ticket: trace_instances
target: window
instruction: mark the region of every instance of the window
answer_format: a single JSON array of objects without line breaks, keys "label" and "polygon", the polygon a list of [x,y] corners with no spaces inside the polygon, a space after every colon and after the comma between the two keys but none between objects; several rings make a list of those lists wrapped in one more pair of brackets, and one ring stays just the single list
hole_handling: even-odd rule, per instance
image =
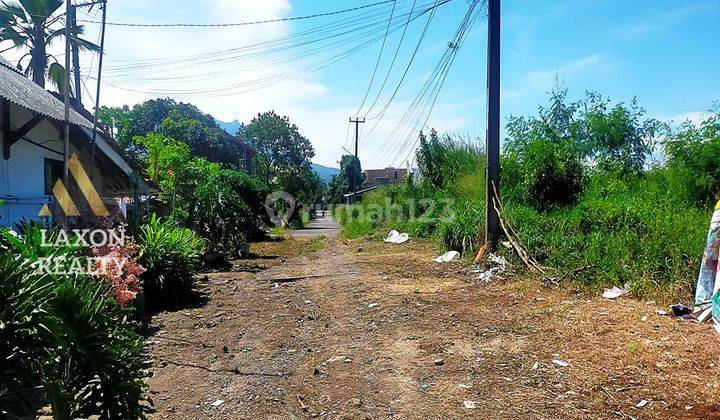
[{"label": "window", "polygon": [[44,163],[45,195],[52,195],[52,190],[55,184],[58,180],[62,179],[63,175],[63,162],[59,160],[45,158]]}]

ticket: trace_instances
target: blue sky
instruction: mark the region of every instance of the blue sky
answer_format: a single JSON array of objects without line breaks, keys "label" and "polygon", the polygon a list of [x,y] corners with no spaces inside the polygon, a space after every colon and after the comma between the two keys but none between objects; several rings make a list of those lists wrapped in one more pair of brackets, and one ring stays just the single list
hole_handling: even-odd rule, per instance
[{"label": "blue sky", "polygon": [[[615,100],[630,100],[634,95],[650,116],[663,119],[698,119],[720,95],[720,0],[632,0],[554,1],[504,0],[502,15],[502,116],[532,114],[547,98],[556,76],[567,86],[571,99],[579,98],[587,90],[595,90]],[[108,27],[106,72],[101,103],[108,105],[133,104],[159,95],[136,92],[159,89],[184,91],[195,88],[229,92],[223,96],[171,94],[179,100],[191,102],[220,119],[248,122],[256,113],[272,109],[289,116],[312,141],[317,153],[316,162],[335,167],[344,146],[352,148],[347,140],[348,117],[355,113],[366,91],[381,46],[379,41],[322,70],[304,74],[303,65],[320,62],[328,56],[311,51],[304,61],[267,65],[264,59],[283,60],[283,53],[267,54],[230,63],[168,70],[152,67],[130,77],[118,68],[138,60],[171,58],[262,43],[358,16],[356,12],[334,17],[233,28],[129,28],[113,26]],[[186,0],[182,1],[109,0],[108,20],[118,22],[190,22],[194,23],[237,22],[305,15],[367,4],[374,0]],[[399,140],[389,134],[444,51],[467,8],[469,0],[454,0],[439,8],[405,80],[376,130],[367,135],[371,124],[365,124],[359,152],[365,167],[379,167],[392,163],[404,165],[403,159],[411,153],[399,153],[395,160],[388,151]],[[482,20],[473,27],[448,76],[428,125],[444,131],[475,137],[484,137],[486,26]],[[387,103],[426,21],[424,15],[411,25],[379,104]],[[233,94],[223,88],[240,80],[250,81],[274,74],[294,74],[293,79],[267,85],[263,89]],[[376,78],[384,77],[400,36],[399,31],[388,38]],[[82,59],[83,75],[92,76],[98,60],[87,54]],[[87,23],[87,38],[97,40],[98,24]],[[362,11],[379,13],[389,15],[391,4]],[[87,78],[86,106],[90,107],[93,78]],[[409,10],[413,0],[397,0],[397,10]],[[336,46],[333,52],[350,48],[353,40]],[[182,77],[179,82],[155,81],[170,76]],[[80,19],[98,19],[97,11],[88,16],[81,14]]]}]

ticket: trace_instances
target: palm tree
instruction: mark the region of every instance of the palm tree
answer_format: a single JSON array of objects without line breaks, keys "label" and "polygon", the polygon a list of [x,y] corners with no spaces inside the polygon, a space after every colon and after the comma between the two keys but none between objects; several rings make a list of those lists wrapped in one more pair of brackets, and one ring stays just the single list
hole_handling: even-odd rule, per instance
[{"label": "palm tree", "polygon": [[[63,0],[19,0],[19,3],[0,3],[0,42],[9,41],[14,45],[4,50],[26,48],[30,51],[21,57],[17,64],[19,69],[23,70],[23,62],[28,58],[30,59],[24,71],[27,76],[32,76],[32,80],[41,87],[45,87],[46,76],[56,84],[61,92],[65,90],[65,70],[55,57],[47,53],[48,47],[57,40],[65,37],[65,27],[59,24],[64,18],[64,13],[56,14],[63,4]],[[83,32],[83,26],[71,27],[70,42],[76,44],[81,50],[99,51],[99,47],[93,43],[79,37]]]}]

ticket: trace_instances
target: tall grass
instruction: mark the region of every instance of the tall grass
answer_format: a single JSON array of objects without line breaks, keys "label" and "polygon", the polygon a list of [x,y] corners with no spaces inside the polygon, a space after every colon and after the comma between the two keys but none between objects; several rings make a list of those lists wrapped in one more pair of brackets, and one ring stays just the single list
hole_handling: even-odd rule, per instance
[{"label": "tall grass", "polygon": [[[630,288],[641,295],[687,298],[691,295],[704,242],[710,209],[696,207],[674,191],[671,185],[675,173],[669,168],[658,168],[641,175],[617,175],[605,172],[590,172],[582,192],[574,203],[540,210],[535,202],[528,202],[526,193],[514,180],[520,171],[514,159],[502,159],[502,172],[511,176],[503,181],[501,190],[507,218],[518,233],[520,240],[532,255],[544,265],[553,268],[559,275],[583,267],[565,278],[593,291],[604,286],[629,284]],[[344,235],[351,238],[383,233],[391,229],[406,231],[413,237],[434,238],[441,249],[459,251],[469,257],[481,243],[483,233],[485,190],[482,150],[448,142],[442,146],[445,152],[442,187],[433,188],[424,183],[382,188],[367,195],[359,205],[342,207],[338,213]],[[420,207],[428,217],[410,217]],[[430,210],[426,200],[432,200],[437,204]],[[452,205],[443,205],[443,200],[451,200]]]}]

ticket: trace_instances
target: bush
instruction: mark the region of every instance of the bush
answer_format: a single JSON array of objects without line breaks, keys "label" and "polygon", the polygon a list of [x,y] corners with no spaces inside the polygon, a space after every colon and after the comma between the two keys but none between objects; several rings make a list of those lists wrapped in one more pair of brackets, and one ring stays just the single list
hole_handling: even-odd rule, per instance
[{"label": "bush", "polygon": [[587,265],[587,269],[576,275],[574,281],[592,289],[599,289],[603,286],[629,284],[632,290],[652,295],[665,294],[682,297],[691,295],[708,222],[707,212],[690,207],[669,193],[662,171],[642,177],[625,178],[594,175],[587,191],[576,206],[556,209],[549,212],[538,211],[530,206],[513,204],[506,205],[508,216],[523,243],[534,257],[547,266],[556,268],[562,272]]},{"label": "bush", "polygon": [[194,234],[191,230],[179,227],[176,223],[168,219],[158,219],[154,214],[146,225],[141,226],[137,240],[141,251],[140,256],[140,261],[147,271],[142,275],[146,300],[148,307],[160,307],[187,302],[191,295],[194,284],[194,275],[199,264],[201,255],[205,247],[204,242]]},{"label": "bush", "polygon": [[20,237],[8,230],[0,230],[0,276],[4,279],[0,284],[0,384],[14,393],[41,384],[53,409],[53,416],[58,419],[85,418],[95,415],[105,418],[143,418],[151,411],[145,391],[146,365],[141,356],[143,341],[134,331],[134,325],[128,319],[129,312],[120,308],[114,300],[107,284],[95,281],[84,275],[60,275],[44,273],[37,268],[38,257],[75,257],[79,254],[72,248],[41,247],[39,226],[25,227],[25,235]]},{"label": "bush", "polygon": [[172,217],[182,225],[190,228],[201,237],[205,239],[211,252],[220,252],[235,255],[247,241],[263,235],[261,227],[265,225],[267,216],[264,207],[265,190],[258,181],[241,171],[220,169],[220,166],[198,159],[182,169],[175,178],[176,182],[173,192],[174,209]]},{"label": "bush", "polygon": [[669,158],[668,163],[669,170],[668,175],[674,192],[689,201],[699,205],[712,205],[720,196],[720,109],[712,116],[703,121],[699,126],[686,122],[679,131],[673,134],[665,143],[665,149]]},{"label": "bush", "polygon": [[503,185],[510,185],[511,197],[540,209],[550,209],[556,207],[575,203],[581,194],[586,181],[585,169],[579,155],[573,151],[573,147],[567,143],[544,140],[534,140],[525,144],[525,149],[513,151],[503,160]]}]

